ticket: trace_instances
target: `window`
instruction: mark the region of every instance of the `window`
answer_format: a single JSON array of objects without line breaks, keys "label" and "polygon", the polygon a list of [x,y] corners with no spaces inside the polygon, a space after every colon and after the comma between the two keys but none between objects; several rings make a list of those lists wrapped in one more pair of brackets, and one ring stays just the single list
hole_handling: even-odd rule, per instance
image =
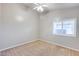
[{"label": "window", "polygon": [[57,35],[70,36],[76,36],[76,19],[71,18],[67,19],[69,18],[61,20],[55,21],[53,23],[53,34]]}]

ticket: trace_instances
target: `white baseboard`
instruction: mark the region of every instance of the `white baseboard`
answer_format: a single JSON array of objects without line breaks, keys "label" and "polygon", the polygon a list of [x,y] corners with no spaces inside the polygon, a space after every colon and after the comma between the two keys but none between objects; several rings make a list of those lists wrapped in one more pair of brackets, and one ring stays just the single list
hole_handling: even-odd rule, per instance
[{"label": "white baseboard", "polygon": [[53,42],[46,40],[40,40],[46,42],[47,42],[51,44],[56,44],[54,45],[60,46],[66,48],[79,52],[79,49],[73,48],[66,46],[63,45],[58,43]]},{"label": "white baseboard", "polygon": [[20,46],[31,42],[36,41],[37,40],[31,40],[31,41],[20,43],[9,47],[2,49],[0,49],[0,52],[5,50],[9,49]]}]

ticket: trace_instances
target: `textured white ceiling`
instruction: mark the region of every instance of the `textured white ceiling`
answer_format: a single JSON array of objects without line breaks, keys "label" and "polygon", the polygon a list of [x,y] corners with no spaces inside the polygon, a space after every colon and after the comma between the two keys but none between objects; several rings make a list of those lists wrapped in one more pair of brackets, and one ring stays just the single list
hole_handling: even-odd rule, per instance
[{"label": "textured white ceiling", "polygon": [[48,6],[49,9],[55,9],[66,8],[79,6],[79,4],[77,3],[49,3]]},{"label": "textured white ceiling", "polygon": [[[40,4],[44,4],[48,5],[48,9],[50,10],[57,9],[66,8],[79,6],[79,3],[42,3]],[[29,6],[31,8],[38,6],[32,3],[24,3],[25,6]]]}]

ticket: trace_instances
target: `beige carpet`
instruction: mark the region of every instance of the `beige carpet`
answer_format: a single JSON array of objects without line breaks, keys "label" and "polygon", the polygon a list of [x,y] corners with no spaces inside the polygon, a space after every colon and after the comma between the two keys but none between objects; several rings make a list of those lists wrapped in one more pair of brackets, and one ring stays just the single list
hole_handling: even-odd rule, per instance
[{"label": "beige carpet", "polygon": [[38,40],[39,41],[32,42],[18,47],[10,49],[0,52],[0,56],[79,56],[79,52],[75,51],[65,48],[58,46],[50,44],[49,43]]}]

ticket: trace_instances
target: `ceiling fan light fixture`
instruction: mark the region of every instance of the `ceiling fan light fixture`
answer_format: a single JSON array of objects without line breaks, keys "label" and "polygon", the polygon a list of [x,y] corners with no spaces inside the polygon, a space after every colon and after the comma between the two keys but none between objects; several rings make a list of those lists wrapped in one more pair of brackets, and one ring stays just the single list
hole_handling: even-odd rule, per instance
[{"label": "ceiling fan light fixture", "polygon": [[38,11],[39,12],[43,12],[44,10],[42,6],[37,6],[39,7],[32,8]]},{"label": "ceiling fan light fixture", "polygon": [[47,11],[48,8],[48,5],[47,4],[39,3],[33,3],[36,5],[33,9],[39,12],[44,12],[45,11],[45,7]]},{"label": "ceiling fan light fixture", "polygon": [[37,10],[37,11],[42,12],[45,10],[40,6]]}]

